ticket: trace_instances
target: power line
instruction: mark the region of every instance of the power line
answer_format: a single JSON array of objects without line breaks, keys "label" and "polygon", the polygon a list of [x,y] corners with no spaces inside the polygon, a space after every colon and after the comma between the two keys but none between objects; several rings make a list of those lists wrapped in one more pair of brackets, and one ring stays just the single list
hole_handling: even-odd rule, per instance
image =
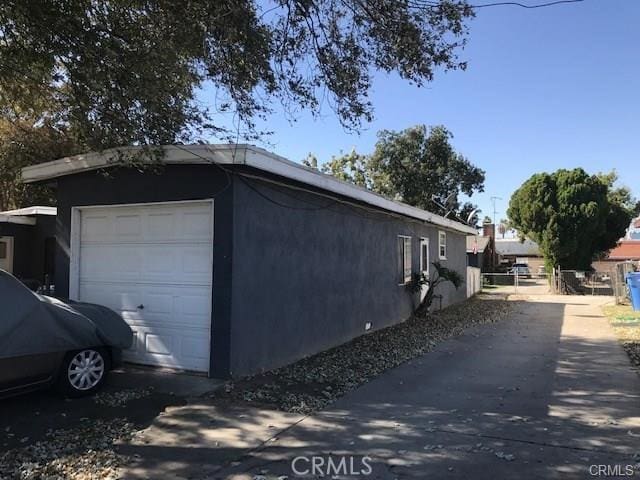
[{"label": "power line", "polygon": [[517,2],[498,2],[483,4],[474,5],[470,5],[470,7],[475,9],[480,8],[494,7],[501,6],[515,6],[527,9],[532,9],[543,8],[562,4],[566,4],[584,2],[584,0],[558,0],[550,2],[544,3],[539,4],[529,5]]},{"label": "power line", "polygon": [[[535,9],[549,7],[564,4],[568,4],[582,2],[586,0],[556,0],[548,2],[530,5],[519,2],[509,1],[496,2],[481,4],[469,4],[468,7],[472,9],[506,6],[514,6],[526,9]],[[441,2],[435,1],[417,0],[413,0],[409,5],[414,8],[422,8],[437,9],[442,6]]]}]

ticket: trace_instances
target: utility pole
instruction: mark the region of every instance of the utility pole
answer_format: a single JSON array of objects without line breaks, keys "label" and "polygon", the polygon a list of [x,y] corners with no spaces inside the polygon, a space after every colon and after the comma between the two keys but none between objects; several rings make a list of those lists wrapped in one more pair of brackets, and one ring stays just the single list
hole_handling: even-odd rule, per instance
[{"label": "utility pole", "polygon": [[496,206],[496,200],[502,200],[502,197],[492,196],[490,199],[492,203],[493,213],[493,237],[492,241],[493,243],[491,263],[492,263],[492,269],[495,269],[496,265],[496,253],[497,255],[496,248],[496,217],[497,213]]},{"label": "utility pole", "polygon": [[490,199],[492,203],[493,213],[493,221],[494,227],[495,229],[496,221],[496,217],[497,213],[496,206],[496,201],[498,200],[502,200],[502,197],[492,196]]}]

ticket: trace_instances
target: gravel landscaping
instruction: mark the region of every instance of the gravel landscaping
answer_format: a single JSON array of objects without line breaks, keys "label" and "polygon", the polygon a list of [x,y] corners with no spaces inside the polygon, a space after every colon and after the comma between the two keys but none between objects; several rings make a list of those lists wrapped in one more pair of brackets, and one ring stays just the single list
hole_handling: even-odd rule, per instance
[{"label": "gravel landscaping", "polygon": [[605,314],[609,319],[611,324],[623,347],[627,353],[633,365],[640,368],[640,312],[635,311],[628,305],[616,305],[614,306],[605,306],[603,310]]},{"label": "gravel landscaping", "polygon": [[91,480],[120,478],[120,468],[128,464],[130,458],[118,452],[117,445],[122,442],[126,442],[147,426],[167,407],[185,405],[185,401],[172,395],[158,393],[151,387],[114,390],[108,387],[94,396],[80,399],[66,400],[48,392],[41,392],[2,401],[2,423],[0,430],[0,480]]},{"label": "gravel landscaping", "polygon": [[224,401],[241,401],[274,407],[287,412],[308,413],[321,409],[346,393],[387,370],[428,352],[445,339],[458,335],[471,326],[495,322],[505,317],[517,303],[495,296],[480,296],[433,314],[424,319],[412,318],[403,323],[365,335],[345,344],[273,371],[229,383],[224,390],[214,393],[211,397]]},{"label": "gravel landscaping", "polygon": [[126,405],[129,401],[147,397],[153,393],[153,388],[149,387],[148,388],[132,389],[128,389],[112,392],[99,392],[92,397],[93,400],[96,404],[111,407],[121,407]]},{"label": "gravel landscaping", "polygon": [[16,448],[0,454],[0,479],[23,480],[39,479],[56,480],[114,479],[118,477],[118,468],[126,459],[115,452],[113,446],[115,441],[129,439],[136,429],[132,424],[122,419],[115,419],[108,421],[86,419],[82,427],[65,430],[58,430],[49,432],[46,439],[22,448]]}]

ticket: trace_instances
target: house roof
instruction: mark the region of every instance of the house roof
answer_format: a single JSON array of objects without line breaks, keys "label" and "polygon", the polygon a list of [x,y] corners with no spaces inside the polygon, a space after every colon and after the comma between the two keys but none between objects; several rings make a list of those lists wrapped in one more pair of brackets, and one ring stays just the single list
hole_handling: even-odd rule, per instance
[{"label": "house roof", "polygon": [[11,210],[0,212],[0,215],[15,216],[45,215],[49,215],[53,216],[57,215],[57,207],[41,206],[33,206],[20,209]]},{"label": "house roof", "polygon": [[474,245],[477,241],[477,253],[483,253],[487,247],[490,241],[490,237],[480,236],[468,236],[466,239],[466,249],[467,253],[473,253]]},{"label": "house roof", "polygon": [[[445,228],[470,235],[476,233],[476,229],[464,224],[409,205],[394,201],[360,187],[339,180],[334,177],[294,162],[255,146],[230,144],[212,145],[199,144],[186,146],[172,145],[163,147],[165,154],[161,161],[166,164],[201,164],[244,165],[272,174],[277,175],[374,206],[384,210],[430,223]],[[132,154],[142,151],[142,147],[133,146],[112,149],[69,157],[24,168],[22,172],[22,178],[25,183],[44,181],[82,172],[117,166],[123,155]]]},{"label": "house roof", "polygon": [[607,260],[640,260],[640,240],[628,240],[626,241],[622,241],[613,249],[609,253]]},{"label": "house roof", "polygon": [[541,256],[540,250],[538,244],[529,239],[525,239],[523,243],[518,239],[495,239],[495,247],[497,254],[505,256],[509,255],[522,256]]}]

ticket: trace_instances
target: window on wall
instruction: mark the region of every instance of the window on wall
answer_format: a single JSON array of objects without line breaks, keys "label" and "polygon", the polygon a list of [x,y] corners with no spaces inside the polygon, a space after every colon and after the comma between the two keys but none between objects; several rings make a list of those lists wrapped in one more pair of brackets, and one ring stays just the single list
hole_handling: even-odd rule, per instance
[{"label": "window on wall", "polygon": [[411,246],[411,238],[404,236],[398,236],[398,284],[405,284],[411,281],[412,277],[412,269]]},{"label": "window on wall", "polygon": [[429,267],[430,263],[429,258],[429,238],[420,238],[420,269],[422,273],[429,277]]},{"label": "window on wall", "polygon": [[446,241],[447,237],[446,232],[442,231],[439,231],[439,237],[438,235],[439,240],[438,244],[439,248],[439,259],[442,260],[446,260],[447,252],[447,248]]}]

